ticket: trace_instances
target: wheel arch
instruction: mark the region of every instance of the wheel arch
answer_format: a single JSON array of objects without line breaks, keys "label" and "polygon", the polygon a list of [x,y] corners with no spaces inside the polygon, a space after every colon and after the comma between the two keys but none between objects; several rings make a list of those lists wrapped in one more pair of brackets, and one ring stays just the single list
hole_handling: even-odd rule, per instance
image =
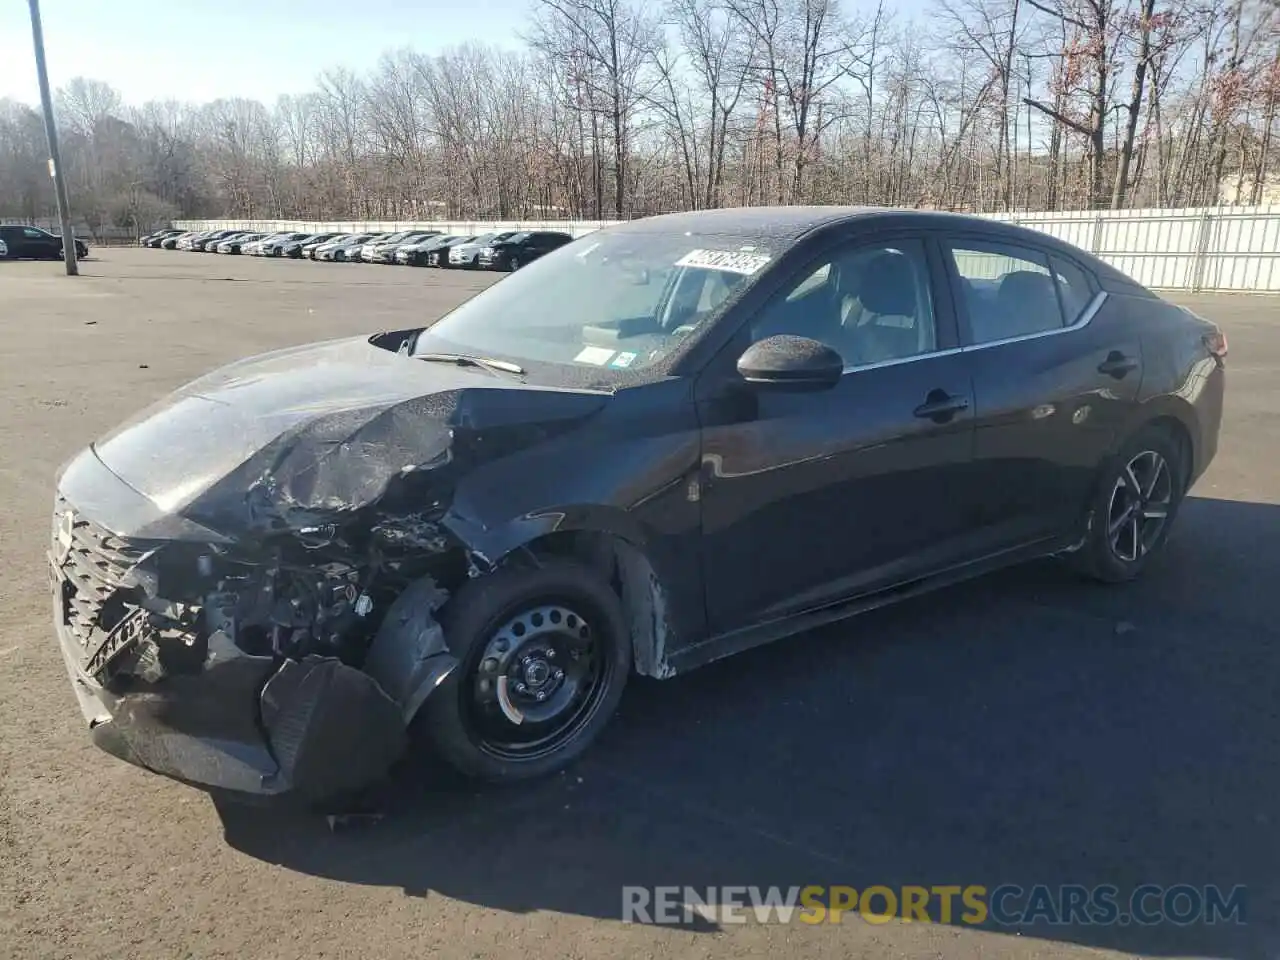
[{"label": "wheel arch", "polygon": [[1200,432],[1199,419],[1193,406],[1181,397],[1167,395],[1150,400],[1141,407],[1124,432],[1117,437],[1111,455],[1118,455],[1131,438],[1143,430],[1158,429],[1167,434],[1177,445],[1182,458],[1184,493],[1203,469],[1198,439]]},{"label": "wheel arch", "polygon": [[[1093,505],[1109,471],[1130,440],[1143,430],[1155,428],[1164,432],[1178,445],[1183,461],[1183,493],[1187,491],[1201,469],[1195,438],[1198,428],[1195,413],[1190,404],[1180,398],[1165,396],[1148,402],[1117,433],[1109,449],[1096,466],[1094,478],[1089,486],[1083,514],[1084,529],[1088,530],[1094,521]],[[1081,545],[1077,541],[1067,552],[1073,552]]]},{"label": "wheel arch", "polygon": [[1170,437],[1177,446],[1181,455],[1182,479],[1184,492],[1189,488],[1191,480],[1196,474],[1196,448],[1190,431],[1186,424],[1175,415],[1165,414],[1147,421],[1141,429],[1158,429]]},{"label": "wheel arch", "polygon": [[673,634],[667,590],[640,538],[628,537],[615,530],[580,528],[558,530],[537,535],[521,544],[516,550],[535,562],[542,557],[564,557],[576,559],[601,575],[619,597],[631,639],[633,669],[640,675],[658,678],[670,677],[673,672],[668,662],[667,652],[672,646]]}]

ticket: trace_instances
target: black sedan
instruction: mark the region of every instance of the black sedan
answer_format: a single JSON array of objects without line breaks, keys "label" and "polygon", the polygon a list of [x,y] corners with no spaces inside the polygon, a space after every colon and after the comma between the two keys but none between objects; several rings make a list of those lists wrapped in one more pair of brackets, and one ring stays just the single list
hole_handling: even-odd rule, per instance
[{"label": "black sedan", "polygon": [[943,214],[832,208],[714,210],[639,220],[590,234],[488,288],[431,326],[295,347],[239,362],[203,377],[85,450],[59,474],[51,547],[55,631],[92,739],[111,753],[186,782],[256,795],[332,796],[380,776],[419,731],[455,767],[480,778],[510,781],[556,771],[585,750],[613,713],[631,673],[666,679],[719,658],[1018,561],[1057,554],[1094,579],[1118,583],[1138,576],[1165,542],[1185,495],[1216,454],[1222,412],[1227,346],[1221,330],[1071,245],[1012,225]]},{"label": "black sedan", "polygon": [[171,237],[175,238],[181,235],[184,231],[172,229],[164,229],[144,236],[139,239],[139,246],[151,248],[158,248],[163,241]]},{"label": "black sedan", "polygon": [[256,252],[262,256],[277,257],[288,256],[299,257],[302,245],[307,242],[331,236],[327,234],[309,234],[301,232],[293,232],[280,234],[263,241]]},{"label": "black sedan", "polygon": [[414,242],[396,247],[394,258],[397,264],[416,266],[422,266],[426,265],[429,254],[433,251],[454,242],[460,242],[468,238],[462,235],[439,234]]},{"label": "black sedan", "polygon": [[228,229],[209,231],[179,242],[178,248],[196,252],[208,252],[223,240],[243,232],[238,230]]},{"label": "black sedan", "polygon": [[449,252],[453,247],[471,243],[477,239],[477,235],[461,235],[430,249],[426,253],[424,265],[441,268],[447,267],[448,263]]},{"label": "black sedan", "polygon": [[245,245],[263,239],[265,235],[261,233],[239,233],[226,238],[214,245],[210,245],[205,249],[221,254],[239,255]]},{"label": "black sedan", "polygon": [[360,257],[362,261],[374,263],[396,263],[395,253],[401,246],[415,244],[431,237],[439,235],[440,231],[420,230],[399,232],[376,242],[371,242],[362,246]]},{"label": "black sedan", "polygon": [[[63,237],[35,227],[18,225],[0,225],[0,238],[6,243],[8,259],[49,259],[54,260],[63,258]],[[76,257],[82,259],[88,256],[88,243],[80,238],[74,238]]]},{"label": "black sedan", "polygon": [[478,266],[483,269],[514,271],[548,253],[571,242],[574,238],[567,233],[556,231],[532,231],[516,234],[502,240],[496,240],[480,250],[477,259]]},{"label": "black sedan", "polygon": [[298,259],[307,255],[307,246],[316,246],[341,235],[336,233],[320,233],[305,236],[297,240],[280,244],[278,255]]}]

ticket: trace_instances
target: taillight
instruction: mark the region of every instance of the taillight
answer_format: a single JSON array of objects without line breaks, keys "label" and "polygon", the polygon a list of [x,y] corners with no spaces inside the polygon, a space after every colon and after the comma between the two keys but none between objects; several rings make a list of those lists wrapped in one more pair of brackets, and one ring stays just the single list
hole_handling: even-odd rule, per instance
[{"label": "taillight", "polygon": [[1209,353],[1219,360],[1224,360],[1228,354],[1228,343],[1225,334],[1220,330],[1215,328],[1213,332],[1204,335],[1203,341]]}]

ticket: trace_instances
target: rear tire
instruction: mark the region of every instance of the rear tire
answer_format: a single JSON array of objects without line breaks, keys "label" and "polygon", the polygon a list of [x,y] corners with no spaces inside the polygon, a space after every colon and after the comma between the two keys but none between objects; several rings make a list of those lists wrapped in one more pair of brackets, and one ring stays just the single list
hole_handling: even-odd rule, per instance
[{"label": "rear tire", "polygon": [[466,582],[441,611],[440,624],[460,664],[429,697],[414,721],[415,731],[427,737],[446,761],[468,776],[490,781],[521,781],[561,770],[588,748],[616,710],[631,668],[631,644],[620,602],[612,587],[588,568],[569,560],[549,559],[536,568],[508,567]]},{"label": "rear tire", "polygon": [[1090,523],[1083,546],[1068,558],[1077,572],[1089,578],[1108,583],[1128,582],[1140,575],[1151,559],[1165,544],[1186,491],[1188,472],[1182,445],[1164,429],[1148,426],[1136,433],[1101,472],[1090,514]]}]

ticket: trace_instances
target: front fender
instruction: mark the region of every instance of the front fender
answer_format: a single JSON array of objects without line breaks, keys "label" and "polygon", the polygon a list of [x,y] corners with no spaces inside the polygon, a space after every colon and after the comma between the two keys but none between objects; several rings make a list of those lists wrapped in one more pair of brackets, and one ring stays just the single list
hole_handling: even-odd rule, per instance
[{"label": "front fender", "polygon": [[595,504],[567,504],[545,508],[492,525],[451,510],[441,523],[462,542],[476,559],[491,566],[507,555],[548,534],[570,532],[589,532],[614,536],[645,550],[650,540],[650,534],[632,513],[617,507]]},{"label": "front fender", "polygon": [[398,705],[407,725],[426,699],[458,665],[458,658],[451,652],[435,615],[449,595],[429,577],[424,577],[409,586],[395,601],[384,617],[367,654],[363,668]]}]

